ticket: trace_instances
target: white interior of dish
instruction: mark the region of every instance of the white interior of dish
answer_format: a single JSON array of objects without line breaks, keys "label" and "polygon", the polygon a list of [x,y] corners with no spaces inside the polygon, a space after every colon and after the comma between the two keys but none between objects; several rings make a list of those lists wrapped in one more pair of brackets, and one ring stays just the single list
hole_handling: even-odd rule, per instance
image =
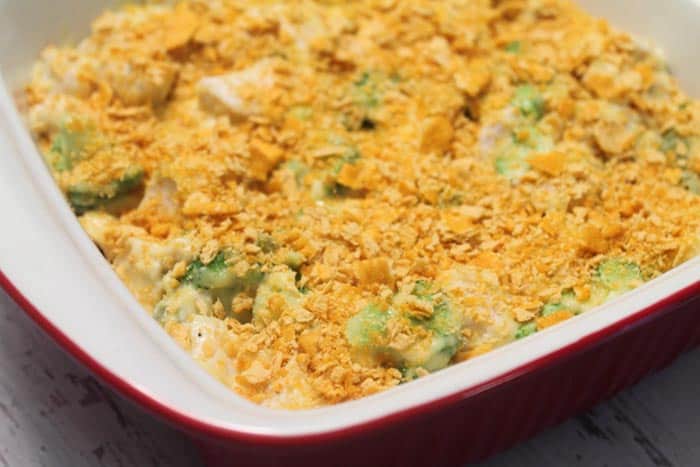
[{"label": "white interior of dish", "polygon": [[[286,436],[325,432],[365,422],[466,389],[500,375],[589,335],[699,280],[700,258],[693,260],[613,302],[532,337],[416,381],[359,401],[297,413],[265,409],[247,402],[210,377],[173,342],[131,296],[81,228],[55,186],[18,114],[13,97],[41,48],[48,43],[84,36],[90,20],[112,2],[92,0],[0,0],[0,196],[3,219],[0,223],[0,268],[13,283],[55,326],[111,372],[173,410],[214,426],[255,434]],[[686,91],[700,97],[700,62],[695,45],[700,43],[700,0],[627,0],[623,1],[591,0],[579,2],[588,10],[637,35],[651,38],[662,47]]]}]

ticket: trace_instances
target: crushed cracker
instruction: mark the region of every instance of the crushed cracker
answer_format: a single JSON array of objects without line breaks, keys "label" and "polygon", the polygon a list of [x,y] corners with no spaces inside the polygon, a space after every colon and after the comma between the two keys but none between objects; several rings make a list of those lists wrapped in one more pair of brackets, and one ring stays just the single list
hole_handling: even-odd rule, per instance
[{"label": "crushed cracker", "polygon": [[[147,4],[104,13],[93,24],[91,35],[76,47],[50,46],[41,54],[26,90],[29,124],[55,178],[87,231],[140,302],[205,369],[243,397],[270,407],[302,409],[357,399],[483,353],[566,320],[610,295],[600,264],[610,264],[633,276],[633,286],[664,273],[700,252],[700,103],[683,95],[661,56],[605,23],[582,12],[568,0],[458,1],[359,0],[352,2],[233,0],[186,0],[175,5]],[[349,341],[348,323],[369,309],[373,321],[356,345]],[[427,348],[436,353],[410,367],[409,360]]]}]

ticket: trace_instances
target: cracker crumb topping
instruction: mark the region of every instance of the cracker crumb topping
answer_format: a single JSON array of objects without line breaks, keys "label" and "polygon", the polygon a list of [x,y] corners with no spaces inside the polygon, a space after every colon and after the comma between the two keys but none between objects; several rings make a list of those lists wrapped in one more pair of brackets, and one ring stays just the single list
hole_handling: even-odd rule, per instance
[{"label": "cracker crumb topping", "polygon": [[132,292],[166,331],[214,376],[247,399],[275,408],[302,409],[361,398],[470,358],[566,320],[675,267],[698,253],[700,245],[700,103],[682,93],[661,55],[564,0],[327,1],[189,0],[170,5],[157,3],[108,11],[94,21],[90,36],[74,46],[49,46],[43,51],[26,88],[28,122],[54,176],[83,225]]}]

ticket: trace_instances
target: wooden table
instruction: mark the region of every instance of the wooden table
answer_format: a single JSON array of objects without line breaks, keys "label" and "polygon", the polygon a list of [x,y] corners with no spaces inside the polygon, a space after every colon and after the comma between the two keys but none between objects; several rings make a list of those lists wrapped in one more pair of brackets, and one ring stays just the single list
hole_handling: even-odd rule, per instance
[{"label": "wooden table", "polygon": [[[195,449],[182,435],[155,420],[102,386],[86,371],[68,357],[36,328],[23,313],[4,293],[0,292],[0,467],[44,466],[59,467],[143,467],[147,466],[188,467],[200,465]],[[578,466],[642,467],[699,466],[700,460],[700,349],[683,357],[670,368],[653,376],[608,402],[488,461],[482,466],[555,467]]]}]

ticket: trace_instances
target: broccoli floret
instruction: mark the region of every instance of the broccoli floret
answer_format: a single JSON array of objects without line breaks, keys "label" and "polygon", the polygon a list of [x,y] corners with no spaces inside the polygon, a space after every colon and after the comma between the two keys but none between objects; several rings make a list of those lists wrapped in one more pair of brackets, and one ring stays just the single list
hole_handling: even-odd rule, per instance
[{"label": "broccoli floret", "polygon": [[[258,288],[253,307],[253,323],[259,326],[266,326],[278,318],[281,311],[286,310],[293,312],[297,312],[302,309],[301,302],[303,296],[296,286],[295,275],[294,271],[289,270],[273,272],[267,275]],[[285,306],[281,307],[277,305],[271,307],[270,300],[273,296],[281,298],[284,302]]]},{"label": "broccoli floret", "polygon": [[[180,285],[160,301],[155,310],[155,317],[161,321],[173,315],[177,311],[178,320],[182,321],[192,314],[210,314],[216,309],[214,305],[218,300],[223,306],[222,311],[242,322],[249,322],[252,318],[256,324],[266,324],[276,317],[277,307],[270,307],[267,302],[273,294],[281,294],[289,306],[299,308],[302,294],[295,286],[295,271],[290,269],[266,274],[260,266],[253,266],[242,274],[235,271],[233,265],[236,261],[236,252],[225,250],[218,253],[206,264],[198,258],[190,262],[180,280]],[[235,298],[240,295],[255,299],[251,310],[233,312],[232,305]]]},{"label": "broccoli floret", "polygon": [[558,301],[545,304],[540,315],[544,316],[563,309],[577,314],[604,303],[615,296],[633,289],[643,282],[643,276],[641,270],[637,264],[625,260],[612,258],[604,260],[597,266],[591,275],[589,297],[584,301],[579,300],[573,290],[569,289],[565,290]]},{"label": "broccoli floret", "polygon": [[551,314],[560,310],[565,309],[564,305],[562,303],[556,302],[558,303],[549,303],[544,305],[541,311],[541,316],[547,316]]},{"label": "broccoli floret", "polygon": [[523,85],[516,88],[514,97],[512,103],[515,107],[519,109],[521,114],[525,117],[539,120],[544,116],[545,110],[545,100],[538,90],[533,85]]},{"label": "broccoli floret", "polygon": [[354,347],[360,348],[367,347],[376,347],[378,343],[385,337],[388,320],[394,314],[393,310],[384,311],[373,305],[369,305],[350,319],[346,326],[346,336],[350,344]]},{"label": "broccoli floret", "polygon": [[380,84],[384,78],[382,74],[378,72],[365,71],[353,84],[352,94],[353,100],[356,105],[369,109],[377,107],[381,101],[381,95]]},{"label": "broccoli floret", "polygon": [[236,293],[254,291],[262,281],[264,277],[264,273],[257,267],[252,268],[242,275],[237,275],[234,271],[232,267],[227,261],[227,255],[223,252],[219,252],[209,263],[205,264],[199,259],[195,260],[188,265],[185,275],[181,281],[185,283],[190,283],[200,288],[210,290],[216,290],[229,289]]},{"label": "broccoli floret", "polygon": [[297,120],[306,121],[310,120],[313,116],[313,110],[311,107],[299,105],[300,106],[295,106],[290,109],[288,113],[289,116]]},{"label": "broccoli floret", "polygon": [[[614,297],[633,289],[643,282],[643,276],[638,264],[620,259],[606,259],[600,263],[591,275],[590,286],[590,294],[585,301],[580,301],[572,289],[567,289],[563,291],[559,299],[545,304],[539,312],[539,316],[544,317],[565,310],[573,314],[578,314],[602,304]],[[514,338],[519,339],[534,333],[538,330],[536,321],[532,321],[519,326]]]},{"label": "broccoli floret", "polygon": [[[323,183],[322,187],[320,191],[321,195],[316,197],[321,198],[343,198],[348,197],[352,194],[352,190],[336,182],[332,182]],[[312,190],[316,193],[318,193],[318,190]]]},{"label": "broccoli floret", "polygon": [[[557,301],[553,301],[548,303],[543,306],[539,313],[539,317],[545,317],[564,310],[574,314],[578,314],[582,312],[586,305],[581,303],[576,297],[574,291],[570,289],[565,289]],[[515,334],[515,339],[521,339],[535,333],[539,330],[537,321],[530,321],[519,326]]]},{"label": "broccoli floret", "polygon": [[593,282],[593,287],[604,287],[608,292],[608,296],[623,293],[633,289],[638,286],[643,282],[643,278],[640,267],[636,263],[618,259],[608,259],[601,262],[597,267],[594,273]]},{"label": "broccoli floret", "polygon": [[120,178],[100,186],[88,181],[78,183],[68,187],[66,195],[69,201],[74,210],[77,214],[82,214],[88,211],[98,209],[104,209],[110,211],[118,211],[133,203],[126,197],[143,186],[144,172],[139,166],[131,166],[124,172]]},{"label": "broccoli floret", "polygon": [[[686,168],[688,166],[689,158],[688,154],[693,152],[698,153],[697,146],[700,142],[697,137],[684,137],[678,134],[675,129],[671,129],[663,134],[660,149],[667,155],[673,155],[676,165],[683,169],[680,180],[680,185],[689,191],[695,194],[700,194],[700,175],[693,171]],[[679,150],[682,144],[685,150]]]},{"label": "broccoli floret", "polygon": [[286,265],[291,269],[297,271],[299,270],[306,260],[305,256],[303,254],[296,251],[289,251],[283,259],[282,263]]},{"label": "broccoli floret", "polygon": [[198,287],[206,289],[231,287],[234,283],[237,277],[232,272],[226,262],[226,257],[223,252],[219,252],[210,262],[205,264],[198,258],[188,265],[185,276],[182,279],[183,282],[195,284]]},{"label": "broccoli floret", "polygon": [[505,51],[509,53],[516,54],[520,53],[522,48],[522,43],[519,41],[513,41],[508,43],[505,47]]},{"label": "broccoli floret", "polygon": [[424,280],[417,280],[411,293],[419,298],[429,298],[432,296],[434,285],[432,282]]},{"label": "broccoli floret", "polygon": [[375,117],[375,112],[381,105],[385,91],[391,86],[396,84],[400,79],[398,76],[393,74],[389,75],[380,71],[365,71],[352,83],[349,94],[354,105],[354,109],[347,113],[342,114],[341,119],[342,123],[348,131],[354,131],[358,130],[367,131],[371,131],[375,129],[377,125],[377,120]]},{"label": "broccoli floret", "polygon": [[291,172],[294,176],[297,186],[300,187],[303,185],[304,179],[309,172],[309,167],[305,164],[297,160],[291,160],[286,162],[283,167]]},{"label": "broccoli floret", "polygon": [[[190,284],[187,284],[179,287],[162,299],[154,308],[153,316],[159,323],[164,324],[173,320],[179,322],[186,322],[190,316],[203,313],[204,311],[207,316],[211,313],[212,307],[212,297],[207,293]],[[200,305],[205,304],[204,308]]]},{"label": "broccoli floret", "polygon": [[543,117],[545,110],[545,103],[544,99],[537,89],[531,85],[524,85],[516,88],[512,104],[519,112],[520,118],[509,125],[513,130],[508,137],[500,137],[493,152],[495,170],[500,174],[512,180],[516,180],[523,176],[530,168],[527,158],[533,153],[550,151],[554,146],[553,140],[539,130],[535,123]]},{"label": "broccoli floret", "polygon": [[682,136],[674,129],[670,129],[662,135],[660,150],[667,155],[671,155],[675,157],[675,159],[679,166],[684,167],[688,160],[689,153],[692,153],[696,145],[699,144],[698,137],[694,136]]},{"label": "broccoli floret", "polygon": [[337,159],[333,167],[333,173],[336,175],[341,171],[344,165],[349,164],[355,164],[361,157],[360,151],[355,148],[350,148]]},{"label": "broccoli floret", "polygon": [[525,159],[521,151],[517,150],[504,153],[497,157],[495,161],[495,168],[498,173],[510,179],[516,179],[522,177],[530,168],[530,166]]},{"label": "broccoli floret", "polygon": [[349,164],[354,165],[361,158],[361,154],[356,148],[350,147],[342,154],[328,158],[331,165],[320,173],[320,177],[312,185],[311,192],[313,197],[317,199],[356,197],[362,196],[361,190],[356,190],[344,185],[338,181],[339,176],[345,165]]},{"label": "broccoli floret", "polygon": [[270,234],[262,233],[257,237],[256,244],[264,253],[269,253],[273,252],[278,249],[278,245],[276,243],[274,239]]},{"label": "broccoli floret", "polygon": [[70,170],[80,161],[86,158],[90,152],[94,151],[96,143],[92,130],[81,124],[81,128],[77,128],[77,121],[70,121],[60,126],[59,130],[54,137],[49,152],[49,161],[54,170],[59,171],[65,171]]},{"label": "broccoli floret", "polygon": [[[185,274],[180,280],[180,289],[187,288],[195,288],[200,295],[206,297],[208,303],[213,303],[218,300],[222,303],[225,313],[230,313],[233,299],[241,293],[253,297],[265,277],[265,273],[257,266],[251,268],[242,274],[236,274],[229,260],[234,253],[221,251],[209,262],[205,264],[198,258],[191,262],[187,267]],[[238,313],[234,316],[239,320],[244,322],[249,321],[251,317],[250,313]]]},{"label": "broccoli floret", "polygon": [[64,122],[53,137],[51,147],[46,157],[53,170],[57,172],[64,172],[73,171],[70,178],[77,180],[68,185],[65,190],[67,198],[75,212],[79,215],[91,210],[102,209],[115,213],[119,213],[135,206],[139,201],[139,196],[132,196],[143,186],[144,171],[139,165],[131,165],[108,181],[96,183],[89,175],[79,176],[74,169],[80,168],[82,162],[92,157],[106,147],[106,142],[102,135],[95,131],[90,123],[78,118],[71,117]]},{"label": "broccoli floret", "polygon": [[462,342],[461,335],[461,317],[459,313],[452,309],[451,303],[446,302],[442,302],[434,306],[434,314],[432,318],[425,323],[426,328],[432,331],[434,334],[429,352],[426,357],[418,353],[419,358],[412,361],[407,358],[406,360],[415,366],[419,365],[429,371],[435,371],[446,367],[459,348]]},{"label": "broccoli floret", "polygon": [[575,314],[578,314],[583,311],[584,305],[577,299],[573,290],[569,289],[563,291],[559,300],[558,301],[545,304],[541,311],[541,316],[547,316],[555,312],[562,310],[567,310]]},{"label": "broccoli floret", "polygon": [[675,129],[671,129],[663,134],[662,138],[661,147],[661,151],[665,153],[674,152],[674,155],[677,147],[679,143],[683,141],[683,138],[677,133]]},{"label": "broccoli floret", "polygon": [[692,171],[688,170],[683,170],[681,177],[681,184],[684,188],[693,193],[700,196],[700,176],[696,173]]},{"label": "broccoli floret", "polygon": [[518,134],[526,133],[527,138],[523,140],[516,137],[514,133],[508,141],[500,146],[500,150],[494,161],[495,170],[500,174],[511,180],[516,180],[523,176],[530,168],[527,158],[534,152],[542,152],[551,150],[553,146],[552,139],[548,136],[544,135],[535,127],[525,127],[526,131],[518,130]]},{"label": "broccoli floret", "polygon": [[520,325],[515,335],[515,339],[521,339],[537,332],[537,324],[533,321]]},{"label": "broccoli floret", "polygon": [[[447,366],[461,344],[461,314],[454,310],[444,293],[427,290],[425,282],[415,284],[413,290],[427,295],[398,293],[393,299],[389,308],[384,311],[371,304],[349,320],[346,327],[346,337],[353,348],[371,356],[379,361],[388,363],[395,367],[410,370],[422,368],[428,371],[436,371]],[[392,342],[388,335],[388,327],[395,327],[410,336],[408,343],[400,342]],[[423,303],[421,309],[432,309],[429,313],[416,315],[411,307],[417,297]]]}]

